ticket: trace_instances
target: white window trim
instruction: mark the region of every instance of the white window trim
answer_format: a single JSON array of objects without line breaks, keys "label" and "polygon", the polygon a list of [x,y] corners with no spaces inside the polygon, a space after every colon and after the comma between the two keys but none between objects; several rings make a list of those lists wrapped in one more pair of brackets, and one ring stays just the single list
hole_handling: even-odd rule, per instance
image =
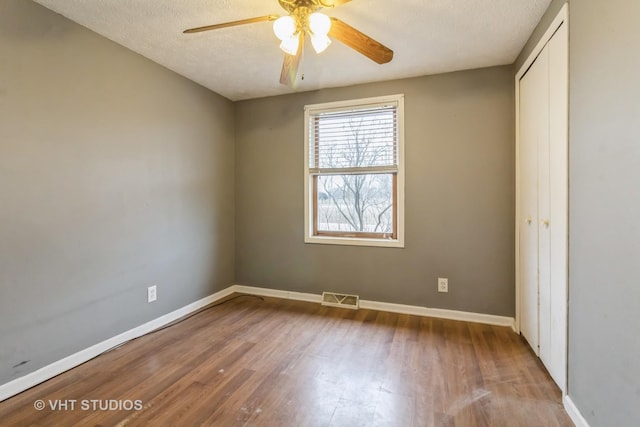
[{"label": "white window trim", "polygon": [[[310,105],[305,106],[304,123],[304,211],[305,243],[379,247],[404,248],[405,186],[404,124],[404,94],[393,95]],[[312,193],[309,166],[309,119],[311,114],[329,111],[333,109],[343,109],[347,107],[364,108],[388,103],[397,103],[398,150],[397,195],[397,239],[353,238],[326,236],[313,236],[313,202],[310,197]]]}]

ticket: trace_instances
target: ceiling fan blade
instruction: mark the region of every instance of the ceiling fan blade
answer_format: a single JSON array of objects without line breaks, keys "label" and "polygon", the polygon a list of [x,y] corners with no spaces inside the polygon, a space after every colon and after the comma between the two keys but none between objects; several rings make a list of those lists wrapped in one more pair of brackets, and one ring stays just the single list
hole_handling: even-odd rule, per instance
[{"label": "ceiling fan blade", "polygon": [[299,36],[300,40],[298,50],[296,55],[285,54],[282,70],[281,69],[280,83],[284,85],[288,86],[292,88],[295,87],[296,80],[298,72],[300,61],[302,54],[304,46],[304,36],[301,31]]},{"label": "ceiling fan blade", "polygon": [[390,62],[393,58],[393,51],[365,34],[336,18],[331,17],[331,28],[328,35],[336,39],[377,63],[382,64]]},{"label": "ceiling fan blade", "polygon": [[268,15],[264,16],[252,18],[229,22],[187,29],[182,33],[188,34],[195,33],[229,27],[247,24],[260,22],[267,21],[274,21],[280,17],[277,15]]}]

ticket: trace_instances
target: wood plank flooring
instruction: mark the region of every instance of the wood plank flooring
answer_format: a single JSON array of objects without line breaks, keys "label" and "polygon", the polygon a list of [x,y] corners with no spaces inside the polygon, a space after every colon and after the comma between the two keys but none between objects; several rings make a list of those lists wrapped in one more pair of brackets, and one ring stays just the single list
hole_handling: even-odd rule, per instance
[{"label": "wood plank flooring", "polygon": [[[5,426],[124,426],[363,426],[506,426],[573,426],[562,406],[560,391],[523,340],[508,328],[367,310],[354,311],[288,300],[242,296],[193,316],[181,323],[130,342],[0,404],[0,425]],[[52,410],[50,403],[67,402],[67,408]],[[35,401],[44,400],[45,408],[39,411],[34,408]]]}]

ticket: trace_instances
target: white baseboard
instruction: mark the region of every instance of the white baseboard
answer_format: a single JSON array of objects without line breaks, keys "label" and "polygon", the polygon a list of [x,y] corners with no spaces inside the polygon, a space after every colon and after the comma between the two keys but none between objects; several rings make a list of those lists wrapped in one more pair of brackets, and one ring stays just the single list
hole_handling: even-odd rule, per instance
[{"label": "white baseboard", "polygon": [[249,286],[241,285],[232,285],[233,292],[241,293],[259,296],[265,296],[284,299],[288,299],[300,301],[319,303],[321,302],[321,295],[288,291],[279,290]]},{"label": "white baseboard", "polygon": [[411,314],[420,316],[462,321],[509,327],[513,329],[515,324],[514,318],[510,317],[452,310],[431,308],[426,307],[389,303],[364,300],[360,300],[360,307],[368,309],[405,314]]},{"label": "white baseboard", "polygon": [[[409,314],[421,316],[463,321],[509,327],[515,330],[515,323],[514,318],[509,317],[467,312],[452,310],[430,308],[424,307],[381,302],[365,300],[360,299],[359,304],[360,308],[369,309],[404,314]],[[240,285],[232,286],[234,292],[279,298],[296,300],[321,303],[321,295],[278,290]]]},{"label": "white baseboard", "polygon": [[136,327],[71,355],[7,383],[0,385],[0,402],[77,366],[99,355],[109,349],[146,334],[156,329],[174,321],[233,293],[233,285],[216,293]]},{"label": "white baseboard", "polygon": [[578,409],[575,405],[571,398],[566,394],[563,399],[564,408],[574,423],[576,427],[589,427],[589,425]]},{"label": "white baseboard", "polygon": [[[240,293],[317,303],[321,303],[321,295],[240,285],[233,285],[225,289],[146,323],[115,336],[7,383],[0,385],[0,402],[77,366],[99,355],[109,349],[146,334],[227,296],[233,293]],[[360,300],[360,307],[366,309],[447,319],[510,327],[515,330],[515,323],[513,318],[500,316],[406,305],[363,300]],[[565,400],[565,408],[569,404]],[[580,415],[576,408],[575,413]],[[589,427],[585,422],[584,426]]]}]

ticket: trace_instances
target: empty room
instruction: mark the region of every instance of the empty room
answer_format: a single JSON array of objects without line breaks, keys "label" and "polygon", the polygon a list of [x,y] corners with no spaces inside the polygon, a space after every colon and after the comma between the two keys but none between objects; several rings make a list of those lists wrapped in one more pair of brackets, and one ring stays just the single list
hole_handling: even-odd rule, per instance
[{"label": "empty room", "polygon": [[640,97],[639,2],[632,0],[385,0],[0,0],[0,426],[41,426],[525,426],[632,427],[640,425],[640,190]]}]

